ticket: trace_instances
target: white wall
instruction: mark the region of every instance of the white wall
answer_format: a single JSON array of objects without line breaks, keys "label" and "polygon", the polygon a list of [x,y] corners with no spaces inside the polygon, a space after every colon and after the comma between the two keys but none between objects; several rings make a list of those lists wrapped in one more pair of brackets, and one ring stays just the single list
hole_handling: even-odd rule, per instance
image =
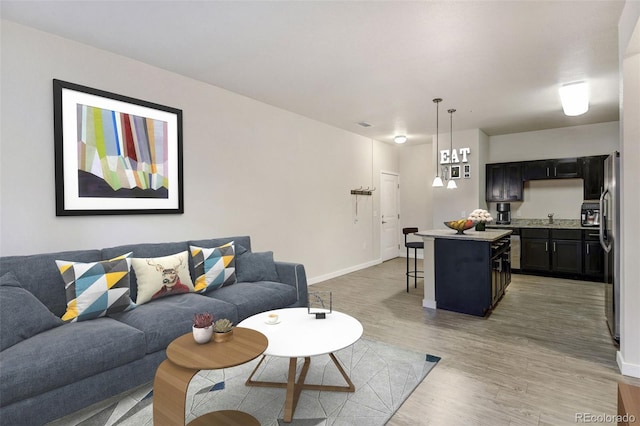
[{"label": "white wall", "polygon": [[614,122],[603,123],[527,132],[493,136],[489,136],[489,154],[488,163],[494,163],[543,159],[576,157],[607,154],[620,148],[619,122]]},{"label": "white wall", "polygon": [[[428,166],[433,163],[431,159],[431,143],[416,145],[406,145],[398,147],[399,159],[401,173],[400,180],[400,228],[411,227],[417,227],[422,230],[430,229],[432,225],[431,196],[431,187],[433,167]],[[423,241],[418,237],[408,236],[408,241]],[[406,257],[406,250],[401,246],[400,254]],[[400,241],[404,243],[404,235],[400,235]],[[420,258],[422,253],[417,253]]]},{"label": "white wall", "polygon": [[640,167],[640,2],[627,1],[620,20],[619,29],[619,40],[622,80],[621,118],[622,124],[621,171],[621,250],[621,327],[620,350],[618,354],[618,364],[622,373],[629,376],[640,377],[640,311],[637,306],[640,299],[640,266],[638,262],[640,255],[640,233],[637,223],[637,217],[640,210],[640,191],[637,186]]},{"label": "white wall", "polygon": [[[157,242],[237,235],[251,235],[255,250],[274,250],[276,259],[303,262],[311,279],[379,259],[379,239],[371,218],[375,196],[359,203],[359,221],[355,223],[354,197],[349,192],[351,188],[378,185],[379,167],[397,169],[397,155],[383,144],[140,62],[2,20],[1,62],[0,219],[0,253],[10,255],[101,247],[138,242]],[[185,213],[181,215],[152,215],[55,217],[55,204],[52,82],[55,78],[182,109],[184,123],[184,179]]]},{"label": "white wall", "polygon": [[[488,163],[492,163],[575,157],[598,155],[604,155],[620,148],[620,134],[618,121],[603,123],[494,136],[489,137],[489,156]],[[583,179],[562,179],[556,180],[528,181],[524,183],[524,201],[511,203],[512,218],[533,219],[547,219],[547,213],[554,213],[555,219],[579,219],[581,205],[583,201]],[[496,203],[490,203],[489,210],[496,213]]]},{"label": "white wall", "polygon": [[[453,190],[446,189],[446,180],[443,188],[433,188],[432,193],[433,212],[431,229],[446,229],[444,222],[468,216],[474,209],[486,207],[485,196],[485,166],[488,138],[483,132],[477,129],[453,132],[454,149],[469,147],[471,151],[468,157],[470,168],[471,177],[467,179],[461,178],[456,180],[457,189]],[[449,133],[440,136],[440,141],[450,141]],[[440,145],[440,150],[449,149],[449,144],[445,142],[446,146]],[[432,153],[435,153],[436,147],[432,146]],[[433,180],[433,175],[429,183]]]},{"label": "white wall", "polygon": [[[584,184],[583,179],[562,179],[558,180],[541,180],[524,182],[523,202],[511,202],[512,219],[522,218],[533,219],[547,219],[549,213],[554,213],[554,219],[580,219],[581,206],[583,202],[583,188]],[[493,211],[496,203],[491,203]]]}]

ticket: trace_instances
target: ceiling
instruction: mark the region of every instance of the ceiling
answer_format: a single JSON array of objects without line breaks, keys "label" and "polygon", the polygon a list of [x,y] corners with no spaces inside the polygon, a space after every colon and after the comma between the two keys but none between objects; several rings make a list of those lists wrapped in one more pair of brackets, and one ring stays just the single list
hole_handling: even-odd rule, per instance
[{"label": "ceiling", "polygon": [[[295,1],[1,1],[1,17],[128,57],[229,90],[266,103],[368,137],[388,142],[397,134],[407,134],[410,143],[426,143],[436,131],[436,108],[432,99],[440,96],[440,132],[449,130],[448,108],[455,108],[454,131],[479,128],[489,135],[495,135],[612,121],[619,119],[619,91],[617,25],[625,2],[617,0],[547,1]],[[559,85],[579,80],[587,81],[590,88],[590,110],[580,117],[566,117],[562,112],[558,92]],[[371,127],[363,128],[358,122],[370,123]]]}]

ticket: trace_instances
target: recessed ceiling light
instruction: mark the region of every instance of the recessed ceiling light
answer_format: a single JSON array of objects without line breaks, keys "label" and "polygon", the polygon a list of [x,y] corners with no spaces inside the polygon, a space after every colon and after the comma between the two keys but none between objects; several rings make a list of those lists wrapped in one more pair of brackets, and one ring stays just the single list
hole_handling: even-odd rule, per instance
[{"label": "recessed ceiling light", "polygon": [[398,144],[402,144],[406,142],[407,141],[407,137],[403,135],[398,135],[394,137],[394,142]]}]

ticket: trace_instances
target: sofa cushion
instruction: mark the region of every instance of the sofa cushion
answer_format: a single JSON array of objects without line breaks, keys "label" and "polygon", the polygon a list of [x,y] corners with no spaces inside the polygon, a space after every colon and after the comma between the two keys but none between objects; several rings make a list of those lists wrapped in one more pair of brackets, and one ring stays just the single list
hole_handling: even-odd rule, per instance
[{"label": "sofa cushion", "polygon": [[[250,249],[251,245],[250,236],[236,236],[234,237],[229,237],[206,239],[196,240],[192,240],[188,241],[188,246],[195,246],[205,248],[213,248],[221,246],[230,242],[234,242],[234,248],[235,256],[237,257],[239,253],[239,249],[242,247],[247,247],[242,249],[245,250]],[[192,277],[196,277],[198,275],[195,272],[193,262],[191,262],[191,271]],[[193,261],[193,258],[190,259]]]},{"label": "sofa cushion", "polygon": [[194,289],[189,271],[189,254],[186,250],[172,255],[154,258],[133,258],[132,264],[136,274],[138,288],[136,304],[141,305],[157,298],[192,292]]},{"label": "sofa cushion", "polygon": [[236,267],[237,280],[241,282],[274,281],[278,281],[278,276],[273,256],[273,252],[269,251],[265,252],[255,253],[249,251],[245,251],[237,256]]},{"label": "sofa cushion", "polygon": [[204,292],[216,289],[225,285],[230,285],[236,283],[235,264],[235,247],[232,241],[221,246],[213,248],[206,248],[195,246],[190,246],[191,255],[193,259],[194,267],[194,288],[196,292]]},{"label": "sofa cushion", "polygon": [[227,318],[234,323],[238,322],[237,308],[232,304],[195,293],[190,293],[174,297],[162,298],[138,307],[130,311],[113,315],[113,318],[144,332],[146,341],[146,352],[151,353],[166,348],[171,341],[180,336],[191,331],[194,313],[208,312],[212,313],[216,319]]},{"label": "sofa cushion", "polygon": [[0,276],[0,352],[39,333],[64,324],[62,320],[51,313],[48,308],[33,295],[22,287],[13,273],[10,272]]},{"label": "sofa cushion", "polygon": [[[132,258],[153,258],[171,255],[177,253],[188,250],[188,244],[185,242],[169,242],[165,243],[146,243],[125,245],[102,249],[101,254],[102,256],[100,260],[104,260],[112,258],[124,253],[133,252]],[[130,278],[131,298],[137,302],[137,294],[138,288],[137,277],[134,269],[132,269]]]},{"label": "sofa cushion", "polygon": [[67,301],[67,310],[62,317],[63,321],[71,322],[89,320],[105,316],[108,314],[133,309],[135,305],[130,298],[129,276],[131,267],[131,253],[127,253],[109,260],[87,263],[62,260],[55,260],[60,272],[65,282]]},{"label": "sofa cushion", "polygon": [[[12,256],[0,258],[0,270],[3,274],[7,272],[13,272],[23,288],[30,292],[57,316],[62,316],[66,309],[66,299],[64,282],[55,263],[55,259],[71,259],[81,262],[92,262],[102,260],[99,250],[83,250],[81,251],[73,251],[39,254],[24,256]],[[121,251],[111,257],[127,252]]]},{"label": "sofa cushion", "polygon": [[144,356],[144,336],[142,332],[110,318],[99,318],[91,321],[69,323],[46,331],[14,345],[0,353],[0,406],[51,390],[107,370],[121,366]]},{"label": "sofa cushion", "polygon": [[251,244],[249,236],[237,236],[233,237],[229,237],[208,239],[196,240],[192,240],[187,243],[190,245],[208,248],[214,248],[225,244],[233,241],[236,249],[236,256],[238,253],[238,246],[243,246],[246,250],[251,250]]},{"label": "sofa cushion", "polygon": [[229,287],[223,287],[206,294],[208,296],[236,305],[238,313],[238,320],[240,321],[252,315],[269,310],[283,308],[297,302],[297,290],[292,286],[277,282],[262,281],[260,282],[239,282]]}]

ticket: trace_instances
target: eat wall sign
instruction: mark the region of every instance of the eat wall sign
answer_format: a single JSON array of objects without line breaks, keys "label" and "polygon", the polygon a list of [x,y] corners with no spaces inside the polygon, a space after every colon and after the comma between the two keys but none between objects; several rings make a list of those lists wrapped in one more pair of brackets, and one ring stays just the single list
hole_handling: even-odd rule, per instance
[{"label": "eat wall sign", "polygon": [[468,163],[468,156],[470,153],[470,148],[466,148],[461,148],[458,150],[454,149],[450,152],[449,150],[440,150],[440,164],[449,164]]}]

